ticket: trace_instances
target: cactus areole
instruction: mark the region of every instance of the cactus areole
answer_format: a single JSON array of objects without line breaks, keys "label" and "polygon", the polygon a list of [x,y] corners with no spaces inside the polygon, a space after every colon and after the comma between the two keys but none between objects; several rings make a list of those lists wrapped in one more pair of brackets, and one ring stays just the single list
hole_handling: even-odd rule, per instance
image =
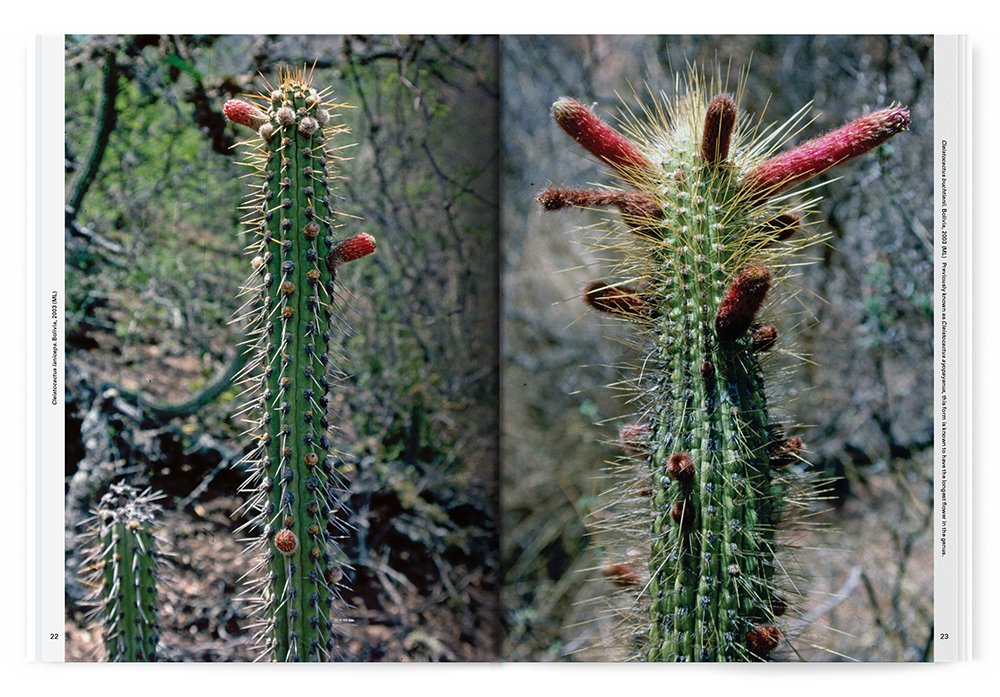
[{"label": "cactus areole", "polygon": [[247,100],[230,100],[223,109],[230,121],[255,131],[245,163],[253,174],[251,188],[243,207],[252,271],[242,291],[248,298],[237,317],[247,325],[250,359],[241,379],[249,402],[239,410],[249,423],[252,446],[243,463],[251,473],[243,490],[248,494],[245,529],[255,532],[247,549],[257,555],[255,591],[258,641],[274,661],[325,661],[336,654],[331,608],[339,595],[343,558],[336,541],[341,534],[337,515],[347,497],[332,439],[328,410],[336,380],[334,333],[341,319],[335,284],[338,267],[374,252],[375,238],[365,233],[344,237],[339,216],[333,206],[336,156],[332,138],[347,132],[335,117],[340,106],[312,87],[310,71],[282,69],[276,85]]},{"label": "cactus areole", "polygon": [[572,99],[560,98],[551,109],[556,122],[579,144],[617,174],[622,189],[589,190],[554,187],[538,195],[543,208],[614,206],[621,212],[625,227],[615,244],[622,260],[619,272],[629,286],[608,279],[586,287],[583,298],[594,309],[633,321],[645,335],[649,351],[636,385],[645,400],[638,424],[625,427],[628,451],[645,455],[640,465],[649,554],[647,572],[641,581],[616,570],[613,580],[628,579],[646,616],[637,655],[651,661],[742,661],[767,659],[785,641],[779,616],[785,611],[774,533],[786,514],[804,444],[770,422],[761,359],[779,343],[777,328],[758,321],[763,305],[793,268],[788,262],[821,238],[801,234],[800,219],[813,202],[786,193],[788,188],[873,148],[909,126],[908,110],[894,106],[868,114],[830,133],[778,154],[805,114],[763,133],[752,132],[752,122],[739,113],[737,98],[708,89],[700,76],[693,75],[686,95],[662,109],[656,123],[633,123],[624,134],[602,121],[591,109]]}]

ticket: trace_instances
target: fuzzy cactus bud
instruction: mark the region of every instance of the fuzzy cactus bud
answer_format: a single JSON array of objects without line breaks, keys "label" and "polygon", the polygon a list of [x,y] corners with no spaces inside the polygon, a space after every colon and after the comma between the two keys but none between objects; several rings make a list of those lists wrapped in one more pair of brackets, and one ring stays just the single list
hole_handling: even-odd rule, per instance
[{"label": "fuzzy cactus bud", "polygon": [[702,156],[709,165],[715,167],[726,162],[729,153],[731,137],[736,123],[737,113],[737,107],[731,96],[727,94],[719,94],[709,102],[706,112],[701,149]]},{"label": "fuzzy cactus bud", "polygon": [[761,265],[750,265],[743,269],[731,283],[718,309],[715,322],[717,335],[720,341],[732,342],[738,339],[749,330],[759,309],[763,302],[771,285],[772,277],[770,270]]},{"label": "fuzzy cactus bud", "polygon": [[304,117],[300,123],[298,130],[300,134],[306,137],[312,136],[316,131],[319,126],[318,122],[315,118],[309,117]]},{"label": "fuzzy cactus bud", "polygon": [[654,167],[650,160],[633,145],[630,141],[595,115],[588,107],[573,99],[564,97],[556,101],[552,107],[552,114],[557,123],[575,140],[589,152],[625,176],[654,172]]},{"label": "fuzzy cactus bud", "polygon": [[754,352],[764,352],[769,350],[776,344],[778,337],[778,330],[772,325],[764,325],[755,329],[752,335],[751,342],[751,347]]},{"label": "fuzzy cactus bud", "polygon": [[374,237],[366,233],[361,233],[339,243],[329,254],[326,259],[327,267],[332,270],[344,264],[364,257],[376,251],[376,242]]},{"label": "fuzzy cactus bud", "polygon": [[798,214],[790,213],[783,213],[768,221],[763,225],[764,231],[776,241],[784,241],[792,237],[801,228],[801,218]]},{"label": "fuzzy cactus bud", "polygon": [[695,519],[695,513],[693,503],[689,500],[681,500],[674,503],[671,514],[673,520],[682,530],[687,531],[691,526]]},{"label": "fuzzy cactus bud", "polygon": [[284,127],[290,126],[294,124],[296,119],[294,111],[289,107],[283,106],[277,110],[276,117],[280,125]]},{"label": "fuzzy cactus bud", "polygon": [[867,152],[882,144],[895,134],[908,129],[910,122],[909,110],[899,105],[880,110],[854,120],[837,129],[769,159],[748,173],[743,183],[743,189],[753,195],[770,196],[785,188],[804,181],[852,158]]},{"label": "fuzzy cactus bud", "polygon": [[805,445],[801,438],[797,437],[791,437],[771,444],[768,449],[770,464],[774,467],[784,467],[793,464],[802,459],[802,453],[805,449]]},{"label": "fuzzy cactus bud", "polygon": [[585,301],[589,306],[596,310],[607,313],[629,316],[643,315],[648,313],[648,306],[636,290],[627,286],[620,286],[610,285],[604,281],[595,281],[585,287],[582,294]]},{"label": "fuzzy cactus bud", "polygon": [[269,117],[263,112],[255,106],[247,102],[240,100],[228,100],[223,107],[223,113],[228,120],[234,123],[248,127],[256,131],[269,122]]},{"label": "fuzzy cactus bud", "polygon": [[782,639],[782,635],[780,631],[772,625],[760,625],[752,628],[748,631],[746,639],[746,645],[749,652],[759,658],[766,658],[780,643]]},{"label": "fuzzy cactus bud", "polygon": [[619,563],[609,563],[604,565],[601,569],[602,574],[618,587],[623,588],[630,588],[640,585],[640,579],[638,575],[632,568],[625,564]]},{"label": "fuzzy cactus bud", "polygon": [[668,476],[677,481],[686,484],[694,480],[695,472],[695,466],[693,460],[689,454],[685,453],[675,453],[670,456],[668,463],[667,470]]}]

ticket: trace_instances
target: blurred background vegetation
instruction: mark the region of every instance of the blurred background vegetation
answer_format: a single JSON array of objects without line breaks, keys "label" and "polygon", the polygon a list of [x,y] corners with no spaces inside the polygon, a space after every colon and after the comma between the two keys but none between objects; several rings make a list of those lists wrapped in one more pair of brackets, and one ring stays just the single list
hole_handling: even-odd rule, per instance
[{"label": "blurred background vegetation", "polygon": [[246,190],[236,127],[227,124],[220,109],[228,98],[261,90],[280,65],[315,65],[316,87],[334,86],[334,97],[354,106],[343,115],[351,130],[338,207],[354,217],[347,233],[371,232],[380,243],[376,255],[339,272],[350,308],[341,340],[348,378],[334,406],[339,444],[353,463],[350,522],[355,532],[346,544],[353,570],[343,653],[348,660],[488,660],[497,657],[498,279],[498,47],[496,38],[396,36],[140,36],[68,36],[66,43],[67,583],[69,659],[87,660],[100,639],[81,619],[83,590],[76,577],[76,525],[111,482],[125,478],[163,490],[170,496],[162,531],[175,563],[163,602],[163,656],[169,660],[251,660],[239,579],[248,569],[233,531],[243,473],[233,466],[247,448],[230,379],[240,366],[241,327],[229,323],[250,261],[242,254],[238,207]]},{"label": "blurred background vegetation", "polygon": [[503,294],[502,525],[504,657],[515,660],[615,660],[626,654],[608,609],[611,586],[597,571],[605,561],[621,561],[627,551],[591,534],[604,513],[602,467],[621,453],[614,441],[623,416],[631,411],[622,394],[603,387],[621,379],[616,366],[638,355],[623,342],[628,330],[585,311],[579,289],[608,272],[576,228],[604,224],[600,212],[542,213],[534,198],[543,187],[613,181],[606,171],[551,122],[550,104],[564,94],[595,105],[599,114],[614,122],[621,106],[652,105],[651,92],[674,96],[675,76],[693,65],[728,77],[734,91],[741,71],[749,66],[743,109],[767,122],[781,122],[811,100],[815,119],[799,139],[815,136],[875,108],[899,101],[912,110],[912,128],[875,152],[835,170],[822,190],[825,199],[810,221],[833,237],[790,288],[778,322],[783,353],[772,366],[773,414],[804,438],[817,471],[842,478],[827,511],[816,516],[830,528],[825,534],[799,540],[799,567],[809,572],[804,599],[786,633],[798,638],[788,660],[926,660],[931,658],[933,593],[932,544],[932,177],[933,97],[932,38],[920,36],[662,36],[532,36],[501,38]]}]

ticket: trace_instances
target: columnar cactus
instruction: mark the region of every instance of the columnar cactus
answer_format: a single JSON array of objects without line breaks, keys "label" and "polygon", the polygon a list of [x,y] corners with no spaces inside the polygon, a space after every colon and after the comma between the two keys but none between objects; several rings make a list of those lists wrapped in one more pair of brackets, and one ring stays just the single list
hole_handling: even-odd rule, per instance
[{"label": "columnar cactus", "polygon": [[635,322],[648,342],[649,352],[634,380],[644,401],[640,422],[622,427],[621,440],[629,453],[642,452],[639,480],[631,490],[647,515],[648,571],[610,559],[603,572],[615,585],[638,594],[649,616],[640,635],[638,657],[655,661],[710,661],[765,660],[784,640],[779,623],[787,602],[780,597],[775,532],[789,508],[789,492],[803,461],[804,443],[770,420],[761,358],[778,342],[778,329],[759,318],[773,287],[792,272],[794,257],[823,236],[802,234],[801,218],[811,204],[783,191],[872,148],[909,126],[909,111],[896,105],[864,116],[832,132],[776,155],[803,118],[804,110],[783,125],[756,134],[731,95],[721,93],[709,99],[703,80],[692,78],[687,95],[658,112],[658,123],[633,123],[628,136],[606,124],[591,109],[572,99],[561,98],[551,107],[555,120],[570,136],[613,171],[625,187],[604,189],[548,188],[537,197],[544,209],[618,207],[628,232],[609,243],[620,252],[619,281],[598,281],[587,286],[582,297],[592,308]]},{"label": "columnar cactus", "polygon": [[92,518],[85,521],[91,552],[83,563],[85,581],[93,590],[91,601],[94,605],[93,616],[102,622],[106,660],[113,662],[156,661],[159,636],[157,579],[161,561],[154,529],[160,509],[156,502],[164,496],[121,484],[114,484],[102,498]]},{"label": "columnar cactus", "polygon": [[330,141],[347,130],[333,116],[339,107],[311,86],[311,73],[282,69],[276,86],[246,101],[230,100],[223,109],[230,121],[257,131],[247,159],[254,180],[244,205],[252,272],[242,292],[250,297],[238,314],[248,323],[249,362],[242,379],[250,399],[239,412],[246,415],[253,446],[244,461],[252,473],[244,489],[250,494],[245,509],[250,516],[244,527],[256,531],[247,548],[258,556],[255,613],[259,618],[258,642],[277,661],[323,661],[335,654],[331,611],[344,572],[337,537],[341,532],[338,515],[347,500],[327,414],[331,387],[338,377],[333,364],[336,344],[333,334],[342,320],[335,283],[338,267],[375,251],[374,237],[364,233],[343,239],[339,215],[332,202],[337,154]]}]

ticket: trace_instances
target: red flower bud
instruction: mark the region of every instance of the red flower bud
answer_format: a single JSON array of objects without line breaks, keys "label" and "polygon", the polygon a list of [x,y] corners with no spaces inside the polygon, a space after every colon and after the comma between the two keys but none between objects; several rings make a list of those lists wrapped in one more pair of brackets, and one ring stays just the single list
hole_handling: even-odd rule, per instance
[{"label": "red flower bud", "polygon": [[241,125],[251,128],[256,131],[264,124],[269,123],[269,117],[252,104],[239,100],[228,100],[223,107],[223,112],[226,118],[232,122]]},{"label": "red flower bud", "polygon": [[359,259],[372,253],[376,250],[376,242],[374,237],[366,233],[361,233],[339,243],[327,256],[326,261],[328,267],[331,271],[343,264]]},{"label": "red flower bud", "polygon": [[276,548],[284,555],[291,555],[296,549],[298,545],[298,541],[294,532],[289,529],[282,529],[275,535],[274,542]]}]

